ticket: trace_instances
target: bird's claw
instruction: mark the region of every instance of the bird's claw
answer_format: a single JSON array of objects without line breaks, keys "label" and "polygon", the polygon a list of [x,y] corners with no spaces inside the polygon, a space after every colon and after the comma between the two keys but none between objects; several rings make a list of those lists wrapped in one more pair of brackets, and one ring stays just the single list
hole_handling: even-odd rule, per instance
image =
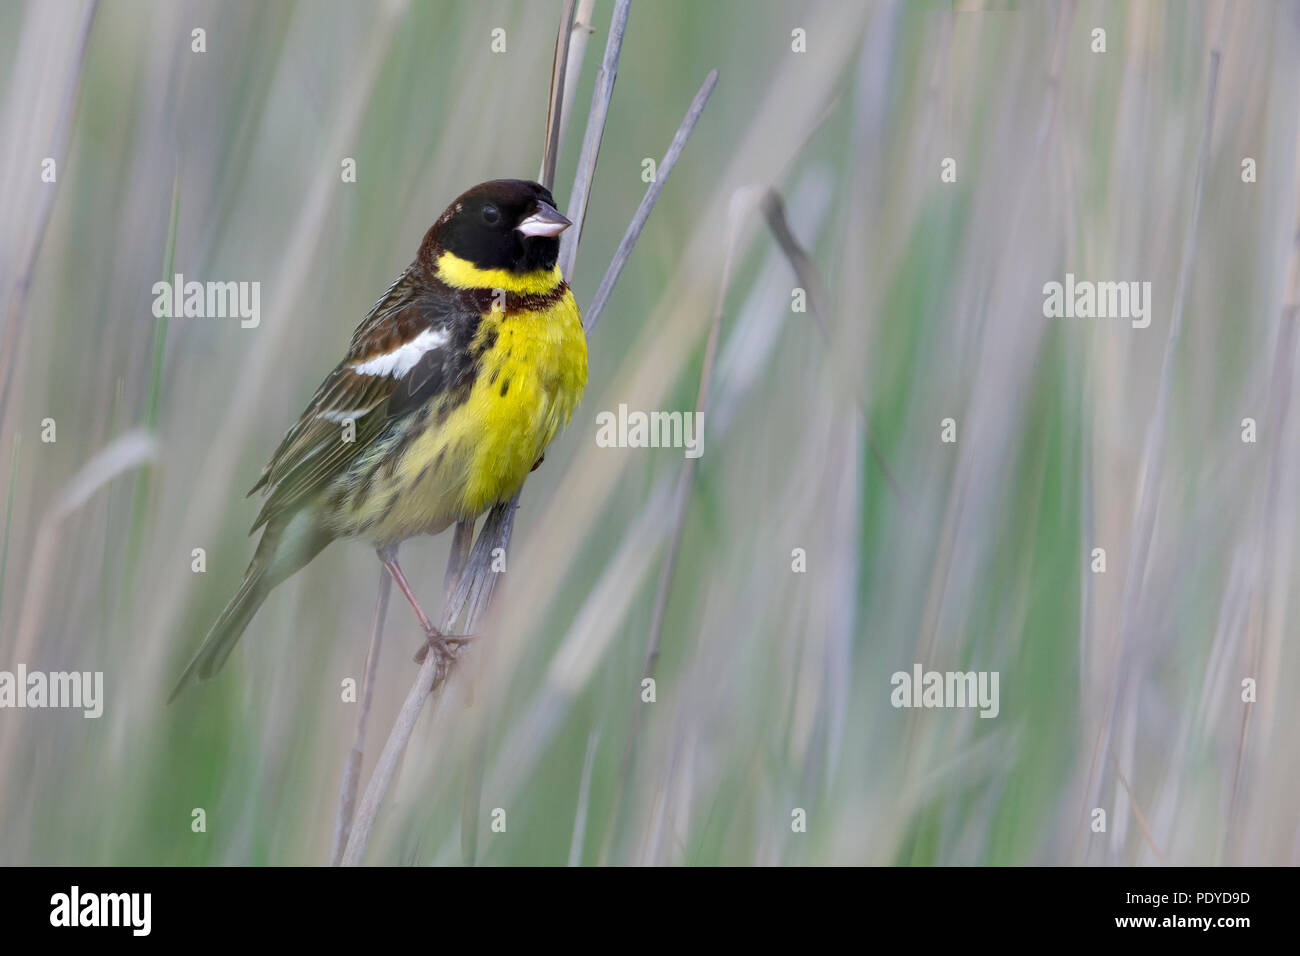
[{"label": "bird's claw", "polygon": [[419,664],[423,664],[431,650],[436,651],[444,664],[455,659],[461,648],[472,641],[474,635],[446,635],[434,627],[426,636],[426,641],[417,651],[414,656],[414,661]]}]

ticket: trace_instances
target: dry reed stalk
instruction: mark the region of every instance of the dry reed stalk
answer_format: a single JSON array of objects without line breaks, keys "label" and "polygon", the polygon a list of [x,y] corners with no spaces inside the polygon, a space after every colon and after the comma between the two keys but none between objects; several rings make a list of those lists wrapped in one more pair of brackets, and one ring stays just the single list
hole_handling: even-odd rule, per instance
[{"label": "dry reed stalk", "polygon": [[[16,359],[21,341],[32,278],[53,211],[54,202],[59,192],[52,188],[40,189],[35,225],[29,245],[19,259],[22,265],[16,276],[5,283],[8,287],[4,311],[0,316],[0,429],[4,423]],[[61,165],[67,157],[68,145],[87,58],[89,37],[99,5],[98,0],[94,0],[87,7],[80,25],[75,54],[58,118],[50,141],[51,155]]]},{"label": "dry reed stalk", "polygon": [[[1125,700],[1135,704],[1136,674],[1129,674],[1124,665],[1133,641],[1154,535],[1159,495],[1157,485],[1162,474],[1175,356],[1181,338],[1183,318],[1197,251],[1197,239],[1206,172],[1210,158],[1227,4],[1221,4],[1210,48],[1205,111],[1193,185],[1191,214],[1184,235],[1168,333],[1163,355],[1155,408],[1146,430],[1140,460],[1136,516],[1120,609],[1119,647],[1116,654],[1108,703],[1103,713],[1098,749],[1084,789],[1086,806],[1096,806],[1102,783],[1097,760],[1103,752],[1111,754],[1114,725]],[[1086,826],[1086,815],[1080,814],[1080,827]]]},{"label": "dry reed stalk", "polygon": [[348,757],[341,782],[335,832],[330,855],[331,866],[337,866],[341,861],[351,828],[364,753],[366,730],[382,642],[384,624],[393,580],[382,564],[378,572],[380,577],[370,642],[366,658],[353,745]]},{"label": "dry reed stalk", "polygon": [[543,159],[538,181],[550,190],[553,186],[562,130],[560,120],[566,92],[565,80],[569,65],[568,50],[572,34],[575,11],[574,0],[564,0],[557,35],[549,98]]},{"label": "dry reed stalk", "polygon": [[[664,616],[675,573],[686,523],[685,519],[693,489],[698,458],[687,458],[674,488],[670,522],[672,529],[667,552],[662,563],[653,604],[642,680],[653,679],[659,655]],[[722,318],[738,240],[738,231],[735,212],[738,196],[733,196],[733,209],[721,279],[718,286],[696,398],[696,414],[702,418],[710,405],[710,389],[716,357]],[[633,775],[643,709],[638,705],[633,708],[631,727],[627,736],[608,830],[602,852],[602,863],[606,859],[619,826],[624,790]]]},{"label": "dry reed stalk", "polygon": [[599,742],[599,729],[589,733],[578,797],[573,834],[571,840],[568,865],[572,867],[580,865],[585,837],[595,756]]},{"label": "dry reed stalk", "polygon": [[[1296,359],[1296,327],[1300,319],[1300,145],[1298,141],[1294,165],[1293,181],[1297,191],[1283,297],[1273,349],[1273,361],[1269,386],[1268,427],[1274,437],[1269,450],[1264,494],[1257,497],[1255,538],[1257,545],[1252,585],[1262,589],[1271,581],[1277,552],[1278,516],[1282,513],[1281,500],[1285,479],[1285,466],[1282,443],[1286,432],[1288,413],[1291,404]],[[1220,849],[1221,858],[1229,845],[1240,848],[1244,840],[1230,840],[1245,819],[1241,799],[1242,778],[1254,704],[1243,702],[1227,818]],[[1246,673],[1260,675],[1265,642],[1262,636],[1251,646]],[[1280,615],[1271,606],[1278,601],[1271,591],[1261,597],[1261,630]]]},{"label": "dry reed stalk", "polygon": [[[153,436],[143,429],[136,428],[120,435],[86,462],[64,487],[42,519],[29,565],[26,587],[20,606],[19,621],[10,659],[21,662],[31,660],[37,643],[40,617],[58,583],[57,564],[61,527],[65,521],[111,484],[114,479],[132,470],[154,463],[158,457],[158,445]],[[17,720],[10,719],[0,722],[0,769],[9,767],[16,740]],[[0,787],[0,805],[6,791]]]},{"label": "dry reed stalk", "polygon": [[590,192],[617,73],[617,69],[630,7],[630,0],[620,0],[612,13],[609,33],[601,65],[598,71],[586,128],[568,204],[568,213],[575,226],[561,237],[560,267],[563,275],[572,275],[585,218]]}]

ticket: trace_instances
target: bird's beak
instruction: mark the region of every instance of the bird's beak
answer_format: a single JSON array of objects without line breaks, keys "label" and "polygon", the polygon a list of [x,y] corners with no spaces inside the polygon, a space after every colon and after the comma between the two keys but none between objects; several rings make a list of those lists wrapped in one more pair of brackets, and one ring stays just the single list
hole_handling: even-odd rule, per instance
[{"label": "bird's beak", "polygon": [[553,237],[559,235],[573,223],[552,206],[544,201],[538,200],[535,211],[516,226],[516,230],[526,237]]}]

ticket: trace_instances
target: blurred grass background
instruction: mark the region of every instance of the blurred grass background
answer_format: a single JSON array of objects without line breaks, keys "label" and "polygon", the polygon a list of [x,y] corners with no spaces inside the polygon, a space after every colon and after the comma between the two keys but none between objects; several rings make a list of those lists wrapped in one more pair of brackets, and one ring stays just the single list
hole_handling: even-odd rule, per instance
[{"label": "blurred grass background", "polygon": [[[643,191],[642,159],[660,156],[708,69],[722,78],[591,340],[591,384],[576,419],[526,486],[507,576],[489,632],[417,731],[366,858],[373,863],[967,864],[1298,863],[1300,856],[1294,607],[1300,424],[1294,389],[1300,135],[1300,3],[634,2],[573,287],[587,304]],[[559,3],[32,3],[0,5],[0,304],[0,458],[6,488],[0,581],[0,669],[103,670],[107,702],[99,721],[68,711],[0,711],[0,864],[312,864],[326,861],[356,705],[341,701],[340,681],[361,678],[379,567],[362,543],[338,543],[269,599],[219,679],[164,707],[166,690],[241,577],[256,503],[243,498],[265,459],[445,203],[474,181],[537,175]],[[732,227],[737,237],[710,416],[666,613],[655,704],[640,703],[640,681],[681,451],[597,448],[598,411],[691,409]],[[999,671],[1001,714],[891,708],[890,675],[919,661],[930,669]],[[152,318],[152,284],[175,270],[190,279],[262,282],[262,321]],[[776,186],[830,291],[829,344],[791,304],[794,275],[753,206],[754,187]],[[1152,322],[1044,319],[1042,284],[1079,278],[1152,282]],[[404,602],[391,602],[367,747],[367,774],[414,675],[419,633]],[[566,204],[612,4],[599,0],[555,190]],[[428,604],[437,600],[448,544],[446,536],[406,543],[402,562]],[[137,428],[157,436],[152,461],[116,470],[98,454]],[[1207,111],[1211,125],[1199,226],[1188,240]],[[868,430],[900,482],[897,496],[868,452]],[[1216,37],[1222,52],[1214,110],[1206,111]],[[1258,681],[1258,703],[1242,704],[1241,679]],[[957,182],[940,182],[941,158],[956,158]],[[44,157],[58,159],[56,184],[39,180]],[[1258,443],[1240,441],[1244,417],[1258,420]],[[1183,263],[1190,268],[1182,313],[1174,308]],[[342,158],[357,160],[357,183],[340,182]],[[1258,182],[1242,183],[1242,158],[1257,160]],[[958,442],[939,442],[945,417],[956,419]],[[191,572],[192,548],[206,549],[207,573]],[[791,809],[807,811],[807,833],[791,832]],[[1094,547],[1107,549],[1105,574],[1090,571]],[[806,550],[807,573],[792,573],[792,549]],[[791,51],[792,29],[806,30],[807,53]],[[208,51],[191,53],[191,30],[202,27]]]}]

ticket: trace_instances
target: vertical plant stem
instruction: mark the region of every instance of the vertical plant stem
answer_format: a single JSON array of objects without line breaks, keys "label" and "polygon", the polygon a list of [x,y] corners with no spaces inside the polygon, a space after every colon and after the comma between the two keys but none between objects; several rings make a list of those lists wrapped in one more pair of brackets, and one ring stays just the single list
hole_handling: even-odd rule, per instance
[{"label": "vertical plant stem", "polygon": [[[1277,333],[1272,349],[1273,359],[1269,389],[1269,430],[1277,437],[1270,445],[1264,495],[1257,498],[1256,539],[1259,543],[1253,580],[1254,587],[1263,588],[1273,577],[1277,556],[1278,515],[1282,513],[1282,498],[1286,484],[1284,447],[1280,439],[1287,434],[1288,411],[1291,405],[1296,356],[1297,325],[1300,321],[1300,145],[1297,141],[1293,180],[1297,187],[1293,220],[1292,237]],[[1241,792],[1249,734],[1255,705],[1243,701],[1226,826],[1221,839],[1219,862],[1230,849],[1239,849],[1244,841],[1238,830],[1243,820]],[[1265,652],[1263,635],[1249,647],[1246,673],[1259,675]],[[1278,615],[1271,609],[1279,600],[1269,588],[1260,598],[1261,630]]]},{"label": "vertical plant stem", "polygon": [[[145,469],[138,477],[133,498],[128,536],[127,559],[122,580],[124,595],[133,593],[139,550],[143,539],[145,515],[150,494],[152,469]],[[144,425],[152,433],[156,432],[161,391],[161,384],[169,325],[167,316],[163,315],[156,318],[155,325],[149,387],[146,403]],[[162,281],[170,283],[175,265],[175,247],[179,213],[179,167],[174,169],[169,224],[163,262]],[[125,603],[119,599],[119,608]]]},{"label": "vertical plant stem", "polygon": [[458,585],[471,551],[475,523],[473,519],[463,519],[456,524],[444,579],[444,607],[448,604]]},{"label": "vertical plant stem", "polygon": [[392,577],[381,564],[379,571],[380,577],[369,648],[367,652],[353,746],[346,763],[340,790],[336,827],[330,858],[331,866],[339,866],[350,833],[364,752],[366,730],[382,643],[383,632],[392,584]]},{"label": "vertical plant stem", "polygon": [[[121,565],[117,598],[113,612],[113,626],[116,631],[131,606],[131,597],[137,593],[140,553],[143,544],[154,468],[144,468],[135,480],[126,533],[125,558]],[[166,343],[169,325],[166,315],[156,318],[150,369],[149,389],[146,398],[144,426],[151,435],[156,435]],[[168,230],[162,266],[162,280],[170,284],[175,262],[175,247],[179,216],[179,167],[174,165]]]},{"label": "vertical plant stem", "polygon": [[[61,190],[42,189],[31,241],[21,257],[22,264],[10,287],[0,320],[0,428],[5,421],[16,359],[26,318],[26,307],[32,279],[52,215],[55,199]],[[58,119],[51,140],[51,154],[60,165],[65,161],[88,55],[89,38],[99,5],[97,0],[87,6],[81,25],[76,55],[73,61]]]},{"label": "vertical plant stem", "polygon": [[556,41],[548,106],[548,114],[543,159],[538,181],[549,190],[553,188],[561,134],[561,118],[565,89],[565,79],[568,67],[568,50],[572,32],[576,0],[564,0]]},{"label": "vertical plant stem", "polygon": [[3,536],[0,540],[0,610],[2,610],[8,560],[10,535],[16,480],[17,463],[21,434],[15,432],[11,453]]},{"label": "vertical plant stem", "polygon": [[559,126],[560,143],[563,143],[572,113],[572,106],[577,87],[577,77],[585,60],[587,41],[594,32],[591,20],[594,8],[594,0],[578,0],[573,23],[570,32],[570,40],[567,61],[567,71],[575,77],[574,82],[565,82]]},{"label": "vertical plant stem", "polygon": [[584,223],[589,197],[614,86],[631,0],[618,0],[612,15],[610,29],[601,66],[598,72],[591,106],[567,211],[575,225],[562,236],[559,263],[563,275],[572,276]]},{"label": "vertical plant stem", "polygon": [[579,790],[574,827],[568,859],[568,866],[573,867],[580,865],[585,837],[595,756],[597,751],[600,735],[598,730],[593,730],[589,734]]},{"label": "vertical plant stem", "polygon": [[647,190],[620,244],[584,318],[584,324],[589,334],[594,327],[626,263],[653,208],[700,117],[717,83],[719,71],[712,69],[706,76],[657,169],[656,177]]},{"label": "vertical plant stem", "polygon": [[[652,611],[642,680],[653,679],[659,658],[663,623],[685,528],[685,520],[693,488],[698,458],[687,458],[674,490],[672,513],[672,534],[660,571]],[[708,410],[711,384],[726,297],[729,286],[738,233],[738,225],[734,220],[731,224],[721,280],[719,284],[697,391],[696,412],[701,420]],[[639,700],[633,709],[631,726],[626,741],[606,838],[602,851],[602,864],[607,861],[613,842],[622,831],[623,794],[635,771],[635,763],[644,706]]]},{"label": "vertical plant stem", "polygon": [[[1162,361],[1155,408],[1146,430],[1140,463],[1138,497],[1129,563],[1126,572],[1120,611],[1120,635],[1108,704],[1103,714],[1105,750],[1109,753],[1115,721],[1138,676],[1124,666],[1137,623],[1154,532],[1159,495],[1158,487],[1162,472],[1174,370],[1189,287],[1196,257],[1197,239],[1206,172],[1210,161],[1226,4],[1221,7],[1210,50],[1205,109],[1191,198],[1191,212],[1183,238],[1180,265]],[[1094,780],[1090,778],[1086,791],[1095,802]]]}]

